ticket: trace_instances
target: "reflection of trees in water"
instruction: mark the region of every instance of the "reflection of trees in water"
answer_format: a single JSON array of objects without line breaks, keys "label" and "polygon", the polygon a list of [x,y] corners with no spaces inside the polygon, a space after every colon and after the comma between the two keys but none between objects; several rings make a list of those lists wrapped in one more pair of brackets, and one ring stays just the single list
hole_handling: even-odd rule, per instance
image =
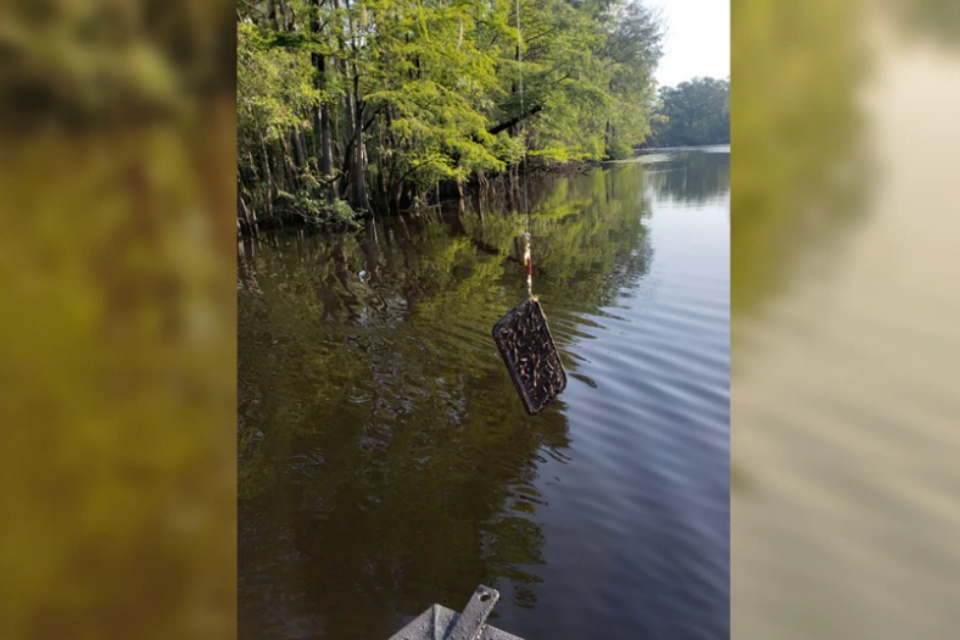
[{"label": "reflection of trees in water", "polygon": [[647,183],[657,198],[700,205],[727,194],[730,188],[730,155],[725,153],[689,152],[682,151],[668,161],[648,164]]},{"label": "reflection of trees in water", "polygon": [[[461,603],[478,583],[508,582],[519,606],[534,606],[535,565],[542,564],[543,533],[532,516],[541,500],[535,486],[541,451],[560,458],[568,443],[564,415],[554,410],[532,420],[523,411],[490,338],[490,326],[523,296],[523,272],[515,259],[523,217],[472,208],[454,220],[396,220],[352,236],[272,238],[244,246],[239,283],[239,450],[241,635],[264,635],[276,631],[322,633],[327,637],[390,637],[402,615],[418,614],[429,602]],[[645,272],[652,252],[644,239],[641,168],[629,172],[602,171],[537,186],[530,195],[536,203],[533,230],[538,272],[537,288],[553,318],[593,310],[611,300],[619,287]],[[560,345],[573,338],[554,327]]]},{"label": "reflection of trees in water", "polygon": [[[558,303],[580,311],[591,311],[610,302],[620,288],[646,273],[652,254],[642,221],[650,212],[649,202],[643,194],[644,171],[635,165],[628,170],[600,170],[567,178],[542,180],[531,185],[532,237],[535,270],[534,289],[548,307],[548,314],[556,314]],[[464,224],[467,234],[487,246],[497,247],[500,254],[507,256],[506,268],[498,278],[502,287],[512,288],[517,299],[524,293],[520,263],[522,255],[521,235],[524,229],[524,217],[520,215],[465,215]]]}]

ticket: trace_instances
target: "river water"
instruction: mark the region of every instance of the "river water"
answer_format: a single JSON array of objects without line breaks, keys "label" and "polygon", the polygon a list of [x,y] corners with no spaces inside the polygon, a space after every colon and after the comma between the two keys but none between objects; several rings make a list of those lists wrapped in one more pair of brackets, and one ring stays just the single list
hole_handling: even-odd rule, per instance
[{"label": "river water", "polygon": [[729,147],[663,152],[569,176],[540,178],[530,186],[535,286],[569,375],[568,388],[540,417],[526,416],[491,338],[492,324],[525,296],[520,240],[525,218],[509,214],[510,191],[498,189],[457,209],[378,223],[355,235],[288,234],[243,243],[239,263],[239,613],[241,638],[386,639],[434,602],[460,610],[478,584],[493,586],[503,593],[490,624],[527,639],[727,638],[729,634]]}]

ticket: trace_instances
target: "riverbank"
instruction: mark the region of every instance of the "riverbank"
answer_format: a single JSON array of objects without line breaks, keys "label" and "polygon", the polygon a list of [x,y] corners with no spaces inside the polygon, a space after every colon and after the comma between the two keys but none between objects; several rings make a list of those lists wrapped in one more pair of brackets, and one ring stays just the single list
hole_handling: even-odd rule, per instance
[{"label": "riverbank", "polygon": [[242,198],[238,198],[238,234],[242,236],[254,236],[267,231],[311,229],[334,233],[359,230],[370,220],[401,215],[417,216],[452,203],[489,197],[494,192],[506,195],[507,206],[516,210],[522,209],[519,197],[523,179],[535,180],[548,176],[571,176],[586,172],[601,165],[606,161],[572,161],[564,163],[532,163],[524,173],[517,165],[505,172],[492,175],[475,173],[466,183],[458,183],[452,180],[439,183],[432,190],[401,200],[398,207],[373,207],[364,211],[355,211],[344,200],[335,200],[332,204],[308,194],[284,194],[273,203],[273,216],[261,219],[252,217]]}]

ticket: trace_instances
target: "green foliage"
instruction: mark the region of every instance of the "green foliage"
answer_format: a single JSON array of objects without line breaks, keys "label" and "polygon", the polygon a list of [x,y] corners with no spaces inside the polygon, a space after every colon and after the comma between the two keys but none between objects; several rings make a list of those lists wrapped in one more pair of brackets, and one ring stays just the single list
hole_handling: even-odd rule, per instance
[{"label": "green foliage", "polygon": [[281,191],[278,195],[278,204],[287,219],[303,222],[312,226],[337,229],[359,229],[360,213],[356,211],[345,200],[337,199],[329,203],[303,194],[292,194]]},{"label": "green foliage", "polygon": [[240,23],[238,27],[237,42],[238,135],[241,147],[249,147],[258,142],[260,136],[267,141],[276,141],[290,127],[300,124],[311,104],[321,96],[311,84],[312,71],[309,65],[309,58],[282,48],[269,46],[267,38],[255,25]]},{"label": "green foliage", "polygon": [[325,210],[329,217],[334,221],[352,226],[356,226],[356,222],[359,217],[359,213],[352,209],[347,202],[337,199],[331,204],[326,206]]},{"label": "green foliage", "polygon": [[[389,208],[428,192],[441,182],[463,183],[476,174],[500,173],[519,161],[525,146],[530,155],[549,163],[621,157],[648,135],[655,96],[652,75],[661,54],[662,29],[655,13],[632,0],[532,1],[521,4],[522,49],[518,52],[515,4],[508,0],[466,0],[457,3],[368,0],[359,5],[343,0],[278,0],[241,3],[238,30],[238,119],[241,192],[249,193],[248,204],[261,215],[272,208],[279,191],[342,194],[355,209]],[[325,144],[329,144],[329,168],[324,170]],[[523,101],[519,87],[523,72]]]},{"label": "green foliage", "polygon": [[658,110],[659,118],[651,144],[658,146],[674,146],[716,144],[725,144],[730,142],[730,86],[729,79],[721,80],[710,78],[695,78],[690,81],[680,83],[676,88],[662,87],[659,93],[660,104]]}]

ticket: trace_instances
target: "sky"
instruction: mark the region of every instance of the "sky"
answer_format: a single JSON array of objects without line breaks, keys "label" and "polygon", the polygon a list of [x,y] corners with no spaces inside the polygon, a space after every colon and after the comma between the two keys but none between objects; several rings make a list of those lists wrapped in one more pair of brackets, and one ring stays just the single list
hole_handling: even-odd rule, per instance
[{"label": "sky", "polygon": [[645,0],[644,4],[661,10],[664,21],[667,26],[667,34],[664,43],[664,55],[655,74],[660,86],[672,86],[696,76],[708,76],[716,78],[725,78],[730,75],[730,0]]}]

